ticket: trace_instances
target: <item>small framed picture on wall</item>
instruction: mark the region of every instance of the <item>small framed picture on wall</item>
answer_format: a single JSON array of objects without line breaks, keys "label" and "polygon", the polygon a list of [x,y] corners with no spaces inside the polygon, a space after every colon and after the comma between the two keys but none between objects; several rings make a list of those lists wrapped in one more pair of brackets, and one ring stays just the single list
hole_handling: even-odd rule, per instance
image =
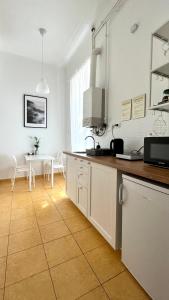
[{"label": "small framed picture on wall", "polygon": [[26,95],[25,93],[24,98],[24,127],[41,128],[47,128],[47,98],[43,97],[36,96],[30,95]]},{"label": "small framed picture on wall", "polygon": [[146,107],[146,94],[144,94],[139,96],[138,96],[132,99],[132,118],[134,119],[143,118],[145,117]]}]

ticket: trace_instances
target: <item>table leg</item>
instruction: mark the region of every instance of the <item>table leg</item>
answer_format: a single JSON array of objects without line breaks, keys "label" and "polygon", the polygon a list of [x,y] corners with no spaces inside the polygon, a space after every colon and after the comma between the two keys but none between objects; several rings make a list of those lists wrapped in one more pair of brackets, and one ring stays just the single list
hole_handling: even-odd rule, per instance
[{"label": "table leg", "polygon": [[32,170],[31,161],[29,161],[29,191],[32,191]]},{"label": "table leg", "polygon": [[53,177],[53,160],[51,160],[51,188],[53,188],[53,180],[54,182]]}]

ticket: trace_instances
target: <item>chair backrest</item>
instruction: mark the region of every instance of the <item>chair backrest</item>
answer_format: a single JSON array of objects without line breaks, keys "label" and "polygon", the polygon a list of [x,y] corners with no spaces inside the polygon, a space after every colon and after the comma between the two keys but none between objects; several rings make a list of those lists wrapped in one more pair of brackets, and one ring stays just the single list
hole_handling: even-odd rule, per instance
[{"label": "chair backrest", "polygon": [[55,161],[60,164],[64,163],[63,162],[62,157],[62,152],[58,151],[55,155]]},{"label": "chair backrest", "polygon": [[17,160],[15,156],[16,155],[11,155],[10,158],[12,167],[16,168],[17,166]]}]

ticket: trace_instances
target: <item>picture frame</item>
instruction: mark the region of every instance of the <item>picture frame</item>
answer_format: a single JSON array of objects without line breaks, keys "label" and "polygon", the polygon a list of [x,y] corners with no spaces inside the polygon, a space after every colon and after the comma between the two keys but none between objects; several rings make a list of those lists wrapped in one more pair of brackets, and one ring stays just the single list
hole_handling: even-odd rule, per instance
[{"label": "picture frame", "polygon": [[47,98],[45,97],[36,96],[32,95],[24,94],[24,127],[33,128],[47,128]]},{"label": "picture frame", "polygon": [[121,121],[127,121],[131,120],[132,105],[132,101],[133,100],[130,99],[122,101],[121,106]]},{"label": "picture frame", "polygon": [[142,94],[142,95],[136,97],[132,99],[132,118],[135,119],[143,118],[145,117],[146,109],[146,94]]}]

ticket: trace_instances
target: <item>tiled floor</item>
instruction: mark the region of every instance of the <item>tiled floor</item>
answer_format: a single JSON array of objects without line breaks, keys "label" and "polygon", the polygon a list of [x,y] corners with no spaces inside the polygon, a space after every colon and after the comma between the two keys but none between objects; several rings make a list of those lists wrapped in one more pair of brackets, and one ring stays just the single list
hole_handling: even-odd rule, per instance
[{"label": "tiled floor", "polygon": [[104,300],[108,299],[117,300],[147,300],[149,298],[125,268],[121,261],[119,252],[115,252],[65,195],[65,184],[62,176],[56,176],[55,181],[55,188],[51,190],[47,183],[45,183],[42,178],[36,178],[36,189],[31,193],[27,191],[27,183],[24,179],[17,181],[15,192],[11,194],[8,182],[0,182],[0,300],[50,300],[59,299]]}]

